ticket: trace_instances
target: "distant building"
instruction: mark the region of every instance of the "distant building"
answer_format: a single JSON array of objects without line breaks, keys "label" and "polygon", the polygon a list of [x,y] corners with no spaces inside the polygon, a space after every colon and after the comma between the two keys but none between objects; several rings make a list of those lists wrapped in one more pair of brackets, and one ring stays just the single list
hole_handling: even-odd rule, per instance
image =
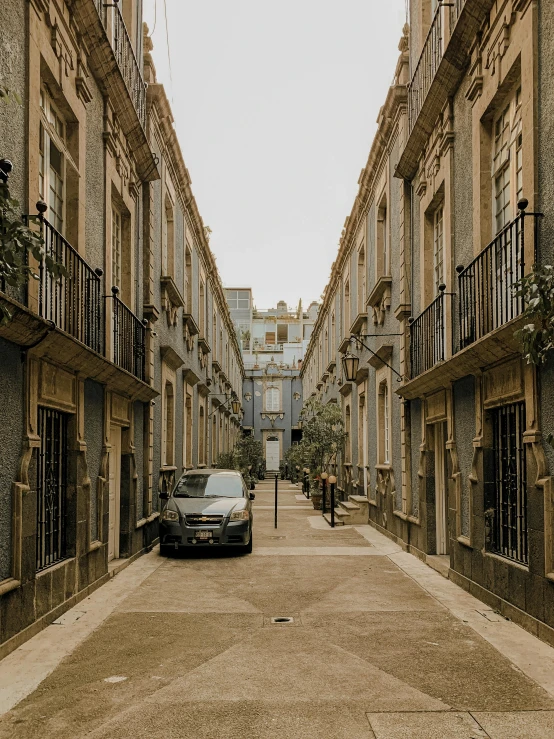
[{"label": "distant building", "polygon": [[226,288],[226,298],[242,352],[245,371],[245,378],[243,386],[244,410],[243,429],[263,442],[264,454],[268,471],[276,471],[288,448],[301,439],[299,417],[303,402],[300,370],[319,310],[319,304],[313,301],[305,312],[300,301],[296,309],[290,309],[285,301],[279,301],[276,308],[262,310],[255,308],[251,288]]},{"label": "distant building", "polygon": [[255,308],[251,288],[227,288],[225,292],[232,319],[235,325],[238,339],[242,349],[244,365],[246,369],[257,369],[265,367],[269,361],[283,367],[300,368],[319,310],[319,304],[313,300],[307,310],[303,309],[301,299],[296,308],[290,308],[285,301],[279,301],[276,308],[260,309]]}]

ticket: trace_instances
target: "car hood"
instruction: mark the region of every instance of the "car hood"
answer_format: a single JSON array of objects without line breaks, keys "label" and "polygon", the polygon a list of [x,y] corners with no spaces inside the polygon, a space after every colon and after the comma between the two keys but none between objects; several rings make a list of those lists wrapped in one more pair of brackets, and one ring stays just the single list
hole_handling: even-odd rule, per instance
[{"label": "car hood", "polygon": [[171,499],[182,514],[191,514],[193,513],[205,515],[228,515],[239,503],[238,507],[242,509],[244,502],[244,498],[207,498],[180,498],[174,497]]}]

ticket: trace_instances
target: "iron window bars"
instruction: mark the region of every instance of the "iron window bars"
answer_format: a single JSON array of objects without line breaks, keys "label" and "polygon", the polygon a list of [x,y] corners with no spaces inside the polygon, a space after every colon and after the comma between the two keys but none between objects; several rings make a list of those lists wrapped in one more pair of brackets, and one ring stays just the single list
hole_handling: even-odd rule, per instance
[{"label": "iron window bars", "polygon": [[40,438],[37,460],[37,509],[36,566],[37,571],[44,569],[66,558],[66,514],[68,437],[67,432],[68,418],[66,414],[48,408],[38,407],[38,434]]}]

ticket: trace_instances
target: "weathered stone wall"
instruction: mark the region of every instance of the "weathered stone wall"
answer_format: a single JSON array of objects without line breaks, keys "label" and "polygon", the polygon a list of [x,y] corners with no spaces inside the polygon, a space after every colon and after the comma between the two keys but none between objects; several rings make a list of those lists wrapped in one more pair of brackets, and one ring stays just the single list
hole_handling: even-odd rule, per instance
[{"label": "weathered stone wall", "polygon": [[471,485],[469,478],[472,469],[473,455],[473,440],[475,433],[475,380],[473,376],[469,376],[455,383],[453,388],[455,429],[455,439],[461,475],[461,485],[460,516],[461,534],[469,538],[470,534],[470,505]]},{"label": "weathered stone wall", "polygon": [[20,455],[24,421],[23,368],[19,347],[0,338],[0,459],[0,580],[10,577],[12,565],[12,531],[13,497],[12,484],[17,478],[17,472]]}]

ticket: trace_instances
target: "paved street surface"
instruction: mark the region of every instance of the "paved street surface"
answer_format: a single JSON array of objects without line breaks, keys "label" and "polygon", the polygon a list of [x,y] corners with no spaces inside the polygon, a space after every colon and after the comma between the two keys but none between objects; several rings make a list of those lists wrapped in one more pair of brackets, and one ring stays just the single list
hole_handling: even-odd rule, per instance
[{"label": "paved street surface", "polygon": [[[289,483],[280,483],[279,528],[273,529],[273,483],[265,482],[256,489],[254,554],[223,556],[213,551],[192,557],[161,558],[156,550],[140,559],[51,626],[0,663],[0,738],[113,739],[232,738],[343,739],[543,739],[554,736],[554,650],[504,619],[367,526],[331,529]],[[292,617],[293,623],[272,624],[273,617]]]}]

